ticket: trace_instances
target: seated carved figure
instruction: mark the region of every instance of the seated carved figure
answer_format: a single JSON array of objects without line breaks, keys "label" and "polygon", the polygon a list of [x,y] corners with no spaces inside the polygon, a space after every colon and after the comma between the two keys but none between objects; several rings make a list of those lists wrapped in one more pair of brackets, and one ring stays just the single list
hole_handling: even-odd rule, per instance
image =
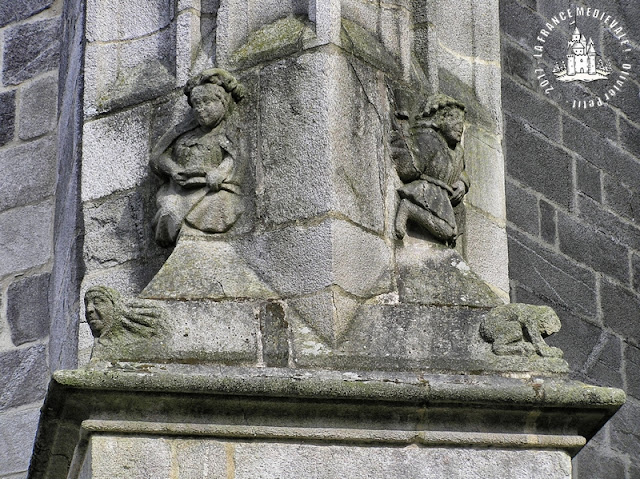
[{"label": "seated carved figure", "polygon": [[175,243],[184,224],[206,233],[223,233],[230,229],[243,212],[240,180],[237,176],[233,147],[225,132],[225,121],[231,113],[235,104],[244,97],[243,88],[232,75],[222,69],[209,69],[189,80],[184,90],[198,123],[197,127],[181,135],[160,155],[151,159],[150,167],[164,182],[157,194],[158,211],[154,219],[156,241],[163,246]]},{"label": "seated carved figure", "polygon": [[519,355],[526,356],[534,354],[544,357],[562,357],[563,353],[559,348],[549,346],[545,343],[544,338],[560,330],[561,326],[560,320],[552,308],[545,306],[537,306],[515,303],[496,307],[489,312],[481,324],[480,333],[484,340],[492,344],[492,351],[497,355]]},{"label": "seated carved figure", "polygon": [[398,191],[401,200],[397,212],[395,224],[397,237],[401,239],[406,235],[407,222],[411,221],[424,228],[436,239],[447,244],[454,244],[459,234],[453,207],[459,204],[469,188],[469,181],[464,168],[464,159],[461,144],[464,125],[464,105],[445,95],[439,94],[431,97],[427,100],[420,114],[412,118],[400,116],[394,128],[394,135],[392,139],[392,155],[397,173],[404,184]]}]

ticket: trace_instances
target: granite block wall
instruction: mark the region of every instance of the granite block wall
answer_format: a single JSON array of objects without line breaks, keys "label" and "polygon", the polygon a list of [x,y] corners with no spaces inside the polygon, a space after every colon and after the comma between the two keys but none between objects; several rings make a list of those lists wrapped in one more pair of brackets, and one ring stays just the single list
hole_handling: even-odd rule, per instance
[{"label": "granite block wall", "polygon": [[[640,12],[633,1],[599,1],[572,3],[561,0],[501,0],[503,77],[502,94],[505,123],[506,182],[511,301],[550,305],[555,308],[563,321],[563,329],[548,342],[562,348],[575,378],[593,384],[623,388],[628,394],[628,403],[574,459],[574,478],[585,479],[622,478],[633,479],[640,477],[637,459],[640,455],[640,374],[639,370],[640,346],[640,118],[639,76]],[[610,25],[594,29],[584,17],[579,19],[578,26],[593,37],[597,48],[619,69],[622,62],[632,64],[631,72],[620,91],[602,106],[574,108],[573,99],[586,98],[598,90],[597,82],[584,87],[581,95],[567,84],[556,84],[556,91],[546,94],[537,68],[551,72],[549,65],[561,60],[566,50],[552,51],[549,39],[541,65],[536,63],[534,56],[539,31],[568,9],[574,14],[579,6],[604,12],[622,24],[630,42],[622,48],[615,42]],[[560,22],[558,34],[570,35],[566,23]]]},{"label": "granite block wall", "polygon": [[34,0],[16,2],[0,1],[0,49],[2,53],[0,65],[0,453],[0,478],[20,478],[25,477],[40,409],[50,375],[49,348],[50,319],[49,294],[53,259],[54,214],[57,176],[56,143],[57,136],[58,88],[62,25],[61,20],[63,0]]}]

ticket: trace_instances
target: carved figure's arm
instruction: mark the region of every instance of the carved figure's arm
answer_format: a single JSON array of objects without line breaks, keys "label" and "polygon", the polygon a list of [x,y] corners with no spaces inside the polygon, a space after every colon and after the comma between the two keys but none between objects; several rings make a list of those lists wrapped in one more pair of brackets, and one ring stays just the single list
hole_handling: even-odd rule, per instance
[{"label": "carved figure's arm", "polygon": [[453,206],[455,206],[461,202],[464,196],[469,190],[470,184],[470,180],[463,163],[463,169],[458,180],[452,184],[453,194],[450,199]]},{"label": "carved figure's arm", "polygon": [[217,167],[210,170],[206,173],[206,179],[208,187],[214,192],[220,190],[222,183],[229,179],[234,169],[234,161],[231,155],[227,155],[221,163]]},{"label": "carved figure's arm", "polygon": [[178,173],[179,169],[178,165],[171,159],[171,149],[170,149],[157,156],[151,158],[150,163],[150,167],[153,172],[161,178],[166,179],[173,177]]},{"label": "carved figure's arm", "polygon": [[397,118],[393,118],[392,123],[392,127],[390,143],[391,156],[397,173],[399,177],[404,183],[408,183],[419,178],[421,174],[416,167],[410,134],[408,120],[402,115],[397,115]]}]

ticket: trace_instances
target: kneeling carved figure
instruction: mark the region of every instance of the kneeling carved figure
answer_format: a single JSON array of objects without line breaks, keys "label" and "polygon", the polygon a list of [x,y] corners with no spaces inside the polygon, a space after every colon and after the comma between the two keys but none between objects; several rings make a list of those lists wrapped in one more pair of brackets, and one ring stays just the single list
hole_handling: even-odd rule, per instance
[{"label": "kneeling carved figure", "polygon": [[397,237],[401,239],[406,235],[407,222],[411,221],[427,230],[435,239],[447,244],[454,244],[460,233],[454,213],[454,207],[460,204],[469,187],[469,180],[465,170],[464,157],[461,145],[464,127],[464,105],[452,98],[442,94],[437,94],[427,99],[419,114],[412,117],[405,113],[396,113],[391,144],[393,161],[399,177],[404,184],[398,191],[401,200],[396,214],[395,227]]}]

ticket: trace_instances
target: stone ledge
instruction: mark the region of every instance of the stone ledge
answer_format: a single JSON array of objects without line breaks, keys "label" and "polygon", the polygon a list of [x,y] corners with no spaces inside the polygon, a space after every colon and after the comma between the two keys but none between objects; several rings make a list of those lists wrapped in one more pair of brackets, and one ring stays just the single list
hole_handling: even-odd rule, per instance
[{"label": "stone ledge", "polygon": [[105,433],[119,435],[149,435],[202,437],[279,440],[345,442],[356,444],[389,444],[400,445],[417,444],[425,446],[447,446],[498,447],[537,449],[578,449],[586,445],[586,439],[578,435],[561,436],[534,434],[491,434],[471,432],[429,431],[360,430],[335,428],[309,428],[254,426],[240,426],[205,424],[184,424],[153,422],[129,421],[89,420],[82,422],[82,435]]},{"label": "stone ledge", "polygon": [[92,369],[55,372],[44,407],[29,473],[30,479],[67,477],[77,444],[80,451],[91,434],[122,434],[134,437],[165,436],[203,437],[239,440],[248,438],[309,444],[325,441],[356,445],[373,441],[390,446],[400,443],[422,447],[502,448],[506,450],[541,449],[575,454],[615,412],[624,403],[625,395],[621,390],[590,386],[571,380],[524,375],[517,377],[471,375],[427,375],[416,373],[314,371],[283,368],[210,367],[186,365],[155,365],[135,363],[93,363]]},{"label": "stone ledge", "polygon": [[577,381],[536,377],[510,377],[471,375],[430,375],[405,373],[320,371],[272,368],[201,367],[185,365],[156,365],[129,363],[111,363],[102,370],[94,369],[64,370],[54,373],[53,386],[65,389],[197,394],[326,399],[348,399],[417,403],[452,403],[523,406],[594,408],[612,408],[616,410],[626,401],[626,394],[620,389],[591,386]]}]

